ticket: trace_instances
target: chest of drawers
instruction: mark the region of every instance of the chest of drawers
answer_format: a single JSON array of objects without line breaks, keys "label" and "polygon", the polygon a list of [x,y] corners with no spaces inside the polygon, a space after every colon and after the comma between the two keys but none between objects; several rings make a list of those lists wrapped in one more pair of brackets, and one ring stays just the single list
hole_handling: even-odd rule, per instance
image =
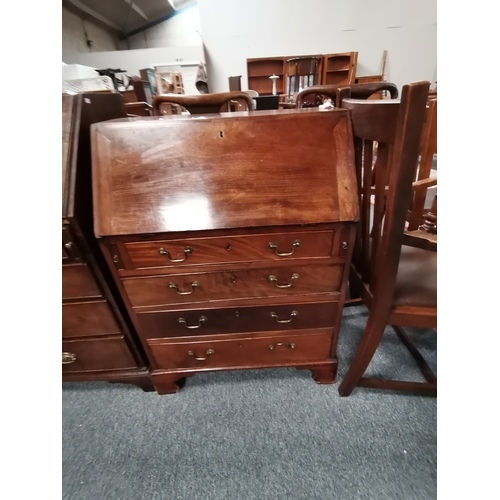
[{"label": "chest of drawers", "polygon": [[109,381],[134,383],[147,390],[151,384],[145,356],[139,343],[131,333],[132,323],[126,319],[128,315],[114,284],[92,230],[91,165],[90,156],[90,125],[95,122],[125,116],[125,109],[119,94],[81,94],[76,96],[62,95],[62,144],[63,148],[62,199],[62,381],[105,380]]},{"label": "chest of drawers", "polygon": [[201,371],[280,367],[295,367],[311,370],[317,383],[333,383],[337,371],[336,348],[358,215],[355,175],[349,113],[339,110],[323,112],[315,109],[285,111],[232,113],[199,117],[172,117],[114,120],[92,126],[94,230],[150,363],[153,383],[160,394],[177,392],[180,380]]}]

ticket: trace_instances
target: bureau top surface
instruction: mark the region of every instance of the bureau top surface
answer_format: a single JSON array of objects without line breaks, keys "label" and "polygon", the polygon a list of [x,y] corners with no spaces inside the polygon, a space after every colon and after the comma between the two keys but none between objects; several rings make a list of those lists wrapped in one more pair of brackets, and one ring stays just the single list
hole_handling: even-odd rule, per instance
[{"label": "bureau top surface", "polygon": [[344,110],[323,111],[308,109],[270,112],[225,113],[192,117],[160,117],[124,120],[113,120],[93,125],[91,131],[94,210],[94,228],[97,236],[103,236],[252,227],[323,223],[358,220],[358,210],[350,115]]}]

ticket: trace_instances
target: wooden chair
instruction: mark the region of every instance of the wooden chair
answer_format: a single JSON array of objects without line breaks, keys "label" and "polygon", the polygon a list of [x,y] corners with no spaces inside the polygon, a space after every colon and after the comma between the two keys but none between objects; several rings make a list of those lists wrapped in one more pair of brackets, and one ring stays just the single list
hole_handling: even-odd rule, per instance
[{"label": "wooden chair", "polygon": [[437,98],[429,101],[427,108],[426,119],[423,130],[420,148],[420,158],[417,175],[412,187],[412,204],[407,216],[407,224],[404,243],[435,251],[437,247],[437,191],[434,197],[430,209],[426,202],[429,198],[429,189],[437,185],[437,176],[431,175],[434,156],[437,152]]},{"label": "wooden chair", "polygon": [[323,56],[319,55],[315,55],[313,56],[303,56],[290,58],[286,60],[287,93],[290,100],[303,89],[319,83],[322,67],[321,67]]},{"label": "wooden chair", "polygon": [[194,115],[212,113],[217,113],[227,111],[238,111],[253,110],[253,100],[245,91],[231,91],[227,92],[195,95],[177,94],[165,94],[155,96],[153,100],[153,114],[156,116],[162,115],[161,108],[162,104],[171,104],[181,106]]},{"label": "wooden chair", "polygon": [[[437,389],[437,378],[404,330],[402,326],[432,328],[437,326],[436,253],[409,246],[403,245],[407,212],[411,202],[412,186],[417,166],[421,137],[426,115],[426,106],[429,82],[419,82],[403,86],[401,100],[385,100],[373,101],[344,98],[340,106],[351,111],[360,202],[361,222],[353,254],[350,285],[359,295],[369,310],[368,321],[357,351],[345,377],[339,387],[340,396],[348,396],[356,386],[376,388],[430,392],[435,394]],[[392,325],[398,336],[413,356],[427,382],[412,382],[363,377],[365,372],[382,338],[386,325]],[[373,161],[374,141],[378,144],[376,162]],[[376,171],[374,186],[371,178]],[[375,191],[373,206],[370,200]]]},{"label": "wooden chair", "polygon": [[306,88],[298,94],[296,102],[296,108],[303,108],[307,96],[316,95],[322,95],[331,98],[334,105],[339,108],[342,98],[349,97],[357,99],[367,99],[375,93],[383,91],[388,91],[393,99],[398,98],[398,90],[395,84],[388,82],[377,82],[373,83],[367,83],[353,84],[345,86],[333,85],[316,85]]},{"label": "wooden chair", "polygon": [[125,107],[127,111],[127,116],[131,117],[146,116],[152,116],[152,106],[145,102],[132,102],[128,103],[125,103]]}]

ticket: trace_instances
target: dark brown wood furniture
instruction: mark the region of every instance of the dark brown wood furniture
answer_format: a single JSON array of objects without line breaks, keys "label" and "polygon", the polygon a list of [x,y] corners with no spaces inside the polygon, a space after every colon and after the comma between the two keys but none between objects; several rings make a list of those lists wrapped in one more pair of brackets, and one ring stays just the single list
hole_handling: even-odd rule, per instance
[{"label": "dark brown wood furniture", "polygon": [[358,52],[348,52],[344,53],[327,54],[323,56],[322,74],[321,84],[326,85],[345,85],[354,84],[357,67]]},{"label": "dark brown wood furniture", "polygon": [[153,107],[146,102],[132,102],[130,103],[125,103],[125,107],[127,112],[127,116],[133,117],[136,116],[153,116]]},{"label": "dark brown wood furniture", "polygon": [[[354,82],[355,84],[362,83],[380,83],[385,82],[385,69],[387,57],[387,50],[384,50],[382,60],[381,74],[376,75],[356,76]],[[386,92],[382,91],[378,91],[371,95],[368,99],[383,99]]]},{"label": "dark brown wood furniture", "polygon": [[287,81],[287,93],[290,98],[294,98],[304,88],[319,84],[321,81],[321,76],[323,56],[321,55],[316,55],[312,56],[305,56],[286,59],[285,66]]},{"label": "dark brown wood furniture", "polygon": [[272,80],[268,77],[275,75],[279,77],[276,81],[276,90],[278,95],[286,94],[285,57],[281,56],[279,57],[251,58],[247,60],[247,81],[248,89],[256,91],[261,95],[272,95],[272,91],[273,85]]},{"label": "dark brown wood furniture", "polygon": [[[388,91],[392,99],[398,98],[399,93],[396,85],[389,82],[382,82],[380,83],[367,83],[353,84],[348,86],[330,85],[315,85],[305,89],[298,94],[296,100],[295,107],[300,108],[302,107],[306,97],[311,95],[326,96],[330,98],[335,106],[339,107],[342,98],[348,95],[352,98],[359,99],[367,99],[374,94],[384,91]],[[346,93],[343,89],[350,89]]]},{"label": "dark brown wood furniture", "polygon": [[100,121],[126,116],[123,99],[119,93],[92,93],[73,96],[62,95],[62,381],[98,380],[134,383],[145,389],[152,388],[142,349],[131,331],[132,326],[125,310],[93,234],[90,147],[90,124]]},{"label": "dark brown wood furniture", "polygon": [[153,115],[158,116],[162,115],[161,108],[163,104],[172,104],[181,106],[193,115],[197,115],[209,113],[217,113],[227,111],[244,111],[253,109],[253,102],[250,96],[246,93],[242,91],[232,91],[228,92],[195,95],[175,94],[164,94],[155,96],[153,100]]},{"label": "dark brown wood furniture", "polygon": [[437,185],[437,176],[431,176],[432,168],[434,157],[437,153],[437,99],[432,99],[427,106],[426,119],[422,134],[420,149],[420,159],[418,164],[417,175],[412,187],[412,202],[408,216],[408,222],[405,235],[408,237],[419,237],[424,239],[423,243],[426,248],[430,248],[425,242],[430,242],[431,246],[437,245],[437,222],[435,219],[431,224],[429,220],[425,226],[425,220],[428,216],[428,209],[431,208],[431,216],[437,218],[437,200],[435,200],[434,207],[426,206],[426,200],[429,198],[428,193],[429,188]]},{"label": "dark brown wood furniture", "polygon": [[[257,91],[261,95],[272,95],[272,81],[268,78],[273,75],[280,77],[277,81],[277,94],[285,97],[290,93],[287,84],[289,76],[297,74],[303,75],[308,74],[315,74],[314,83],[308,84],[335,85],[345,85],[354,83],[357,66],[357,52],[344,52],[346,53],[323,54],[317,55],[311,54],[256,58],[247,58],[247,77],[248,89]],[[312,73],[304,73],[301,68],[296,67],[295,62],[305,63],[307,59],[316,62]],[[291,59],[293,64],[287,64]],[[298,91],[298,86],[294,91]]]},{"label": "dark brown wood furniture", "polygon": [[[356,242],[352,263],[350,285],[369,309],[368,321],[358,349],[345,377],[339,387],[340,396],[348,396],[356,386],[399,390],[422,391],[436,393],[437,383],[436,377],[402,327],[420,327],[435,328],[437,323],[437,312],[436,253],[403,245],[407,211],[411,203],[412,186],[417,166],[422,131],[426,114],[426,105],[429,82],[419,82],[403,86],[401,100],[368,101],[344,98],[340,105],[351,112],[356,153],[356,166],[359,188],[361,215],[361,226]],[[401,340],[413,355],[427,382],[416,382],[365,378],[364,373],[380,342],[387,325],[392,325]],[[377,142],[376,159],[374,163],[374,141]]]},{"label": "dark brown wood furniture", "polygon": [[358,204],[349,111],[339,110],[324,112],[313,110],[262,111],[117,120],[93,125],[92,134],[95,213],[95,231],[151,364],[153,381],[159,394],[177,392],[179,380],[202,371],[279,367],[294,367],[312,370],[317,383],[334,383],[337,367],[336,348],[358,215]]}]

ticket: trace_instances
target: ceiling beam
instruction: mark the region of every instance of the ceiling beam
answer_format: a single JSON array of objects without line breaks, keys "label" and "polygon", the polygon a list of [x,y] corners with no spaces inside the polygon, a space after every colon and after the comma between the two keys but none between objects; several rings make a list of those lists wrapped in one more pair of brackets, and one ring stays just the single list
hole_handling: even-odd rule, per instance
[{"label": "ceiling beam", "polygon": [[80,10],[99,20],[100,21],[118,32],[122,32],[121,27],[87,6],[78,0],[68,0],[69,2]]},{"label": "ceiling beam", "polygon": [[174,11],[167,15],[150,22],[138,28],[126,33],[119,34],[119,40],[123,40],[132,36],[148,29],[162,23],[188,9],[197,3],[192,3],[184,7]]},{"label": "ceiling beam", "polygon": [[149,21],[149,20],[148,16],[144,13],[142,9],[135,4],[132,0],[124,0],[124,2],[131,6],[133,10],[134,10],[142,17],[147,21]]}]

